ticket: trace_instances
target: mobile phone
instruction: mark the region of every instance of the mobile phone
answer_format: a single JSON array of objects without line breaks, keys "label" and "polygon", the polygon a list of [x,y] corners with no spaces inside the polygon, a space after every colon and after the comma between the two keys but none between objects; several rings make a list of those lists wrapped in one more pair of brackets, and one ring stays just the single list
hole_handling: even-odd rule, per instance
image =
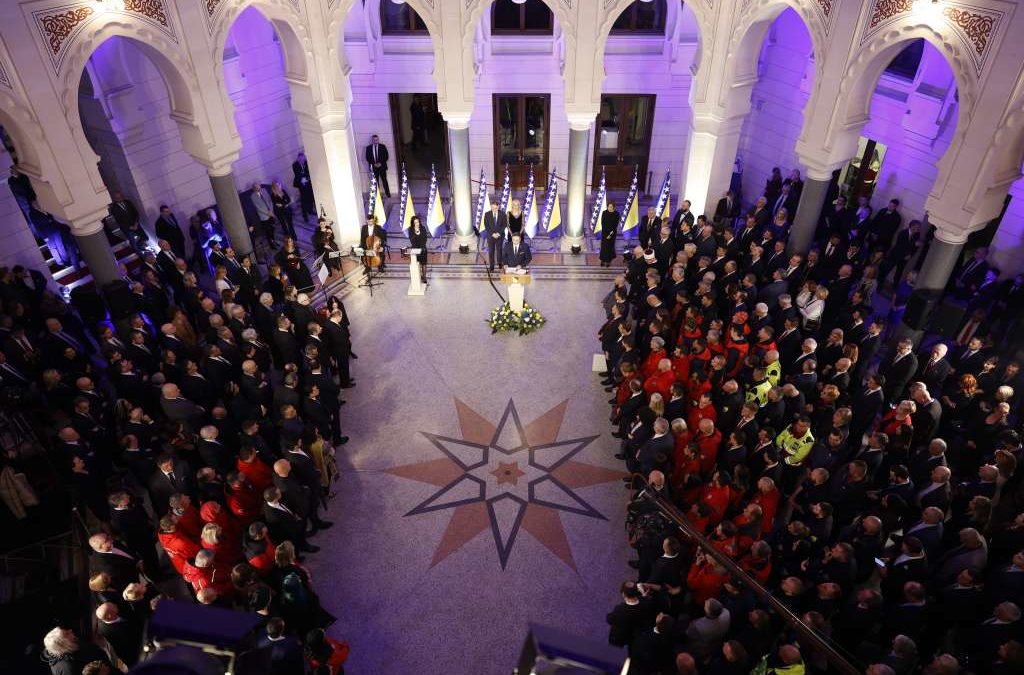
[{"label": "mobile phone", "polygon": [[879,558],[874,558],[874,561],[877,566],[882,567],[886,567],[886,562],[883,560]]}]

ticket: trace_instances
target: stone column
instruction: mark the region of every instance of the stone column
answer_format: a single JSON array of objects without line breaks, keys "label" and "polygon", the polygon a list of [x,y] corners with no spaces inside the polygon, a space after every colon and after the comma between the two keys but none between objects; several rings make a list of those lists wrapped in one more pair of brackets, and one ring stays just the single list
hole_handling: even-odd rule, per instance
[{"label": "stone column", "polygon": [[567,217],[564,224],[564,236],[562,248],[569,248],[574,254],[581,250],[584,239],[584,209],[586,193],[586,171],[589,154],[590,140],[590,129],[597,115],[581,114],[570,116],[569,160],[567,194]]},{"label": "stone column", "polygon": [[324,211],[328,220],[333,220],[336,237],[342,247],[356,243],[365,218],[360,171],[362,165],[357,161],[356,142],[346,101],[337,101],[335,110],[316,115],[297,113],[304,149],[308,162],[311,180],[318,208]]},{"label": "stone column", "polygon": [[84,227],[73,226],[71,229],[83,260],[88,267],[97,292],[107,283],[120,278],[118,267],[105,231],[100,221],[96,220]]},{"label": "stone column", "polygon": [[239,258],[250,255],[253,251],[252,241],[244,215],[238,192],[230,165],[225,167],[207,170],[210,180],[220,218],[224,226],[232,247]]},{"label": "stone column", "polygon": [[462,117],[447,117],[451,170],[451,186],[456,224],[457,243],[461,252],[468,252],[477,240],[473,233],[472,192],[470,171],[469,120],[468,116]]},{"label": "stone column", "polygon": [[685,178],[685,185],[680,198],[690,200],[692,212],[699,215],[705,214],[711,217],[718,201],[729,188],[738,148],[743,116],[722,120],[715,120],[694,115],[691,122]]},{"label": "stone column", "polygon": [[927,254],[916,281],[915,291],[927,291],[939,294],[945,289],[953,270],[961,255],[966,238],[966,234],[961,238],[957,232],[951,232],[941,229],[937,229],[933,240],[929,246]]},{"label": "stone column", "polygon": [[805,255],[813,240],[820,216],[824,206],[831,178],[831,172],[821,173],[808,169],[800,199],[793,222],[790,229],[787,247],[787,253]]}]

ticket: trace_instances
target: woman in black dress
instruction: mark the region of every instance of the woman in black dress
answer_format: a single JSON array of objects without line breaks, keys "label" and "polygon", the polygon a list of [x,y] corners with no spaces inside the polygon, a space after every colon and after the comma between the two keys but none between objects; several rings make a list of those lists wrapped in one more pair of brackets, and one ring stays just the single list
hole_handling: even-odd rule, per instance
[{"label": "woman in black dress", "polygon": [[612,261],[616,256],[615,247],[620,216],[613,201],[608,200],[606,206],[606,210],[601,213],[601,231],[600,259],[602,267],[610,267]]},{"label": "woman in black dress", "polygon": [[523,214],[520,200],[513,199],[510,205],[510,209],[507,215],[509,238],[514,234],[522,234],[523,230]]},{"label": "woman in black dress", "polygon": [[318,222],[317,228],[312,237],[312,244],[315,256],[322,259],[322,263],[328,267],[329,278],[342,272],[340,256],[331,256],[332,253],[336,254],[340,250],[335,240],[333,229],[327,219],[321,218]]},{"label": "woman in black dress", "polygon": [[421,278],[422,283],[427,284],[427,243],[430,235],[426,228],[422,226],[419,216],[414,215],[411,220],[408,235],[411,248],[418,248],[421,252],[416,256],[420,264]]},{"label": "woman in black dress", "polygon": [[291,197],[285,190],[279,181],[274,181],[271,186],[270,194],[275,217],[280,224],[284,233],[288,236],[294,239],[296,235],[293,223],[293,215],[291,207]]}]

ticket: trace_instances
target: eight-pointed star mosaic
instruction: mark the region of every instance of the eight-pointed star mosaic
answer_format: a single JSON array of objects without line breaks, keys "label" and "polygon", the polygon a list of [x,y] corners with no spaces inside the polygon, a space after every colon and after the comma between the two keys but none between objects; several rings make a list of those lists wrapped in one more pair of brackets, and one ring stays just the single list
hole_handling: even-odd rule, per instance
[{"label": "eight-pointed star mosaic", "polygon": [[604,520],[604,516],[575,491],[581,488],[618,480],[625,473],[580,461],[576,456],[599,436],[557,440],[568,402],[564,401],[528,424],[522,424],[513,400],[509,400],[498,424],[493,423],[459,400],[455,399],[462,439],[421,432],[444,457],[392,468],[388,473],[433,485],[440,488],[404,515],[411,516],[447,511],[452,514],[431,562],[431,568],[459,549],[485,530],[490,529],[496,546],[501,567],[506,567],[519,532],[524,530],[575,571],[576,567],[562,520],[563,516],[580,516]]}]

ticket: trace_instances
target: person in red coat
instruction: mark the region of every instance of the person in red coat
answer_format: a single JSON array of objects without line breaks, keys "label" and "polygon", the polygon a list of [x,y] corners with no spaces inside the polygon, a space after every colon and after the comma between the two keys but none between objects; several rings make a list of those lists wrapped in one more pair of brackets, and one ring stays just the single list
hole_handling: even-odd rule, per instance
[{"label": "person in red coat", "polygon": [[240,550],[241,533],[238,522],[218,503],[213,501],[208,501],[201,506],[200,514],[204,523],[213,523],[219,525],[222,531],[220,537],[222,545],[232,552]]},{"label": "person in red coat", "polygon": [[211,551],[203,549],[198,552],[193,561],[186,563],[185,568],[182,574],[186,581],[191,585],[193,592],[197,593],[205,588],[211,588],[215,590],[219,598],[225,598],[230,597],[233,591],[233,586],[230,575],[230,568],[221,567],[217,564],[215,554]]},{"label": "person in red coat", "polygon": [[721,432],[716,429],[713,420],[709,418],[705,418],[700,420],[697,426],[698,432],[695,437],[700,452],[702,472],[705,476],[710,475],[716,465],[718,451],[721,444],[722,437]]},{"label": "person in red coat", "polygon": [[635,379],[636,367],[631,363],[627,362],[620,365],[620,370],[622,377],[617,389],[614,401],[616,408],[620,407],[631,397],[632,393],[630,386],[631,380]]},{"label": "person in red coat", "polygon": [[715,549],[734,560],[738,560],[746,554],[754,543],[751,538],[740,535],[734,523],[730,521],[722,521],[710,536],[709,541]]},{"label": "person in red coat", "polygon": [[170,496],[169,502],[171,509],[169,513],[175,517],[178,532],[198,544],[204,522],[200,516],[199,511],[192,505],[190,497],[181,493]]},{"label": "person in red coat", "polygon": [[672,363],[670,359],[664,358],[659,362],[657,372],[646,379],[644,385],[644,389],[649,397],[655,393],[661,394],[663,400],[669,400],[671,397],[671,387],[677,379],[672,369]]},{"label": "person in red coat", "polygon": [[254,448],[246,446],[239,449],[236,464],[237,471],[246,478],[258,495],[261,495],[263,491],[273,483],[273,473],[271,468],[259,457],[258,453]]},{"label": "person in red coat", "polygon": [[183,574],[185,567],[201,548],[197,542],[181,534],[178,530],[178,526],[174,517],[168,514],[161,519],[159,525],[158,541],[165,551],[172,565],[179,574]]},{"label": "person in red coat", "polygon": [[265,577],[275,568],[275,546],[270,537],[266,525],[261,522],[254,522],[248,528],[243,539],[242,547],[243,557],[261,576]]},{"label": "person in red coat", "polygon": [[709,521],[712,525],[716,525],[723,520],[728,507],[731,494],[729,487],[731,476],[725,472],[716,471],[712,477],[711,481],[705,485],[701,498],[702,502],[710,508]]},{"label": "person in red coat", "polygon": [[225,489],[225,498],[228,509],[244,529],[259,516],[263,505],[262,492],[258,492],[246,478],[237,471],[227,473]]},{"label": "person in red coat", "polygon": [[702,396],[711,391],[711,385],[706,374],[703,370],[691,370],[691,374],[689,379],[686,384],[686,393],[687,397],[690,402],[691,407],[697,407]]},{"label": "person in red coat", "polygon": [[644,379],[653,375],[658,371],[658,365],[660,361],[668,356],[664,346],[664,340],[656,336],[651,338],[650,344],[651,350],[648,356],[644,361],[641,367],[641,372],[643,375]]},{"label": "person in red coat", "polygon": [[703,487],[699,449],[696,443],[691,441],[675,452],[672,472],[670,481],[673,489],[673,493],[679,497],[683,504],[694,504],[699,500]]},{"label": "person in red coat", "polygon": [[687,575],[687,586],[691,592],[692,603],[696,607],[702,607],[707,600],[719,597],[725,583],[729,578],[728,572],[723,568],[705,557],[702,553],[697,553],[697,559]]},{"label": "person in red coat", "polygon": [[676,347],[673,352],[672,359],[672,369],[675,374],[677,382],[685,383],[689,380],[690,372],[690,363],[691,359],[683,347]]},{"label": "person in red coat", "polygon": [[717,421],[717,411],[712,401],[711,395],[710,391],[705,391],[699,398],[696,405],[692,408],[688,414],[687,421],[690,428],[700,429],[700,423],[703,419],[707,419],[714,423]]},{"label": "person in red coat", "polygon": [[771,551],[771,546],[764,541],[757,541],[751,546],[750,553],[741,559],[739,565],[762,585],[767,584],[772,572]]},{"label": "person in red coat", "polygon": [[774,527],[774,520],[781,497],[780,493],[772,479],[768,477],[761,477],[757,483],[757,490],[751,502],[760,506],[762,511],[762,525],[761,536],[766,537],[771,533]]}]

